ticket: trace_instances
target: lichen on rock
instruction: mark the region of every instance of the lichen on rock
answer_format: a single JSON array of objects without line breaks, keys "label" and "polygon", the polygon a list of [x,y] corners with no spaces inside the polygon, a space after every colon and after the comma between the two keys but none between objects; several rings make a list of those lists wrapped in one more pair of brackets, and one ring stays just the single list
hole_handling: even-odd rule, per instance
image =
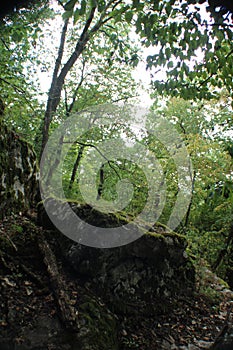
[{"label": "lichen on rock", "polygon": [[10,130],[2,123],[0,123],[0,200],[0,216],[1,220],[3,217],[12,213],[17,213],[22,212],[33,206],[35,203],[36,198],[38,194],[38,182],[39,174],[37,164],[36,156],[31,146],[25,141],[20,138],[14,131]]}]

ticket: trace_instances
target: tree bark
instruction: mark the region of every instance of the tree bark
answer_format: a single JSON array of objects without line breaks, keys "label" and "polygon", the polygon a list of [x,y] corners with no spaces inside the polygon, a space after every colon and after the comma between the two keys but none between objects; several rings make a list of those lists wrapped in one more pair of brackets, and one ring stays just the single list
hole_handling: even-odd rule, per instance
[{"label": "tree bark", "polygon": [[52,81],[51,86],[49,91],[47,104],[43,122],[42,135],[42,142],[40,156],[40,160],[49,137],[49,130],[52,119],[56,111],[60,101],[62,89],[64,84],[65,79],[68,73],[83,51],[92,34],[98,30],[102,24],[101,20],[89,31],[90,26],[94,17],[96,7],[93,7],[84,27],[83,31],[81,35],[73,52],[70,57],[61,69],[61,61],[64,51],[65,40],[68,26],[68,18],[65,22],[62,30],[60,43],[57,60],[56,61]]},{"label": "tree bark", "polygon": [[192,181],[192,191],[191,195],[192,194],[190,202],[188,208],[185,219],[184,226],[185,227],[187,228],[189,221],[189,219],[191,211],[192,204],[193,200],[193,196],[195,184],[196,178],[196,171],[194,171],[194,173]]},{"label": "tree bark", "polygon": [[69,189],[72,189],[73,184],[76,176],[77,170],[79,166],[80,162],[82,158],[83,153],[85,146],[86,145],[80,145],[80,146],[76,160],[73,167],[71,178],[70,177]]},{"label": "tree bark", "polygon": [[41,252],[44,257],[44,262],[47,268],[47,271],[50,279],[50,283],[53,293],[56,302],[58,306],[59,315],[61,320],[67,329],[69,329],[73,331],[77,331],[78,327],[78,317],[75,309],[72,305],[67,289],[66,284],[61,275],[57,263],[56,258],[48,243],[44,237],[42,233],[38,236],[38,242],[39,248]]},{"label": "tree bark", "polygon": [[48,140],[49,130],[50,125],[52,118],[52,114],[55,112],[60,100],[61,92],[57,83],[57,79],[59,70],[61,66],[61,63],[64,51],[65,41],[68,25],[69,19],[66,19],[65,21],[62,29],[60,42],[57,59],[56,60],[53,74],[51,86],[49,91],[46,109],[43,122],[42,131],[42,141],[40,159],[41,159],[42,154],[46,144]]}]

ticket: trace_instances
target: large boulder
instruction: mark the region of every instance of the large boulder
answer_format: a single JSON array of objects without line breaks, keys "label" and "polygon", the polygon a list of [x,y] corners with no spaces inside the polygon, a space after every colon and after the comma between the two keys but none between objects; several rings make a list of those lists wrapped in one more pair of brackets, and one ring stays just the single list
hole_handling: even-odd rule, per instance
[{"label": "large boulder", "polygon": [[[64,256],[76,275],[94,287],[97,293],[107,301],[110,308],[120,312],[132,313],[141,308],[144,312],[154,312],[163,305],[155,301],[179,294],[193,292],[195,280],[194,268],[185,250],[187,244],[184,236],[179,235],[173,232],[167,232],[160,226],[156,226],[138,239],[129,244],[113,248],[96,248],[67,240],[61,240],[61,248]],[[127,220],[112,213],[108,215],[92,208],[86,204],[68,203],[50,198],[45,203],[41,203],[39,209],[39,221],[45,228],[54,229],[53,225],[46,214],[43,206],[49,207],[53,217],[58,216],[57,221],[61,227],[66,228],[72,224],[70,207],[84,221],[86,217],[93,228],[93,241],[95,238],[95,227],[118,227],[126,224]],[[85,238],[85,225],[81,222],[77,226],[77,236]]]},{"label": "large boulder", "polygon": [[[30,145],[19,137],[15,132],[8,129],[0,119],[0,198],[0,219],[9,214],[22,212],[33,206],[33,205],[38,194],[38,181],[39,175],[35,153]],[[2,101],[0,104],[0,118],[1,119],[3,111]]]},{"label": "large boulder", "polygon": [[194,269],[185,252],[185,242],[183,238],[175,234],[161,233],[147,233],[134,242],[124,246],[110,249],[99,249],[85,246],[78,244],[72,244],[66,253],[66,257],[73,269],[88,282],[92,283],[99,294],[109,301],[114,310],[128,313],[137,312],[141,309],[150,313],[160,309],[161,305],[157,304],[156,301],[179,294],[192,292],[194,288]]}]

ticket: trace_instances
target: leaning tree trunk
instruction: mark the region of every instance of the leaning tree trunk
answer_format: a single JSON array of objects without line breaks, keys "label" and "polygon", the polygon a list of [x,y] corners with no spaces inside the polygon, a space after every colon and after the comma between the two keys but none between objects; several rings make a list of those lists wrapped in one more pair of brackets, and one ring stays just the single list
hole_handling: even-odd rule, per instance
[{"label": "leaning tree trunk", "polygon": [[44,149],[49,137],[49,130],[52,119],[56,111],[60,101],[61,95],[62,90],[66,76],[82,53],[93,34],[97,32],[102,25],[109,19],[104,20],[104,15],[100,16],[100,18],[94,26],[90,29],[89,29],[94,17],[96,6],[93,6],[91,10],[90,14],[85,24],[84,28],[80,37],[73,52],[67,61],[60,70],[62,56],[63,56],[65,40],[67,29],[68,23],[68,19],[65,21],[62,32],[61,37],[58,55],[55,66],[51,86],[49,92],[47,104],[43,122],[42,141],[40,156],[41,159]]},{"label": "leaning tree trunk", "polygon": [[85,145],[81,145],[79,149],[77,157],[73,167],[71,176],[69,185],[69,189],[71,190],[74,182],[75,180],[76,174],[80,163],[83,155],[83,152],[86,146]]},{"label": "leaning tree trunk", "polygon": [[68,19],[66,19],[63,26],[61,36],[60,42],[57,59],[56,60],[53,74],[51,86],[49,91],[46,109],[43,122],[42,131],[42,141],[40,158],[41,158],[43,151],[48,140],[49,130],[49,129],[53,114],[56,110],[59,103],[61,94],[62,84],[58,85],[58,73],[61,65],[61,61],[63,56],[64,50],[65,40],[68,27]]}]

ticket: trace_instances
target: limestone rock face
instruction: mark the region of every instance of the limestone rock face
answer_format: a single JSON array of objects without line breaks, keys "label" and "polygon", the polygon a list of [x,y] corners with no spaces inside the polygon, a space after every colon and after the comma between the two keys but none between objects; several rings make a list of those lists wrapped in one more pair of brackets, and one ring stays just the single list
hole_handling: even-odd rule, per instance
[{"label": "limestone rock face", "polygon": [[73,244],[67,252],[67,258],[70,264],[78,274],[83,276],[87,280],[95,284],[97,290],[100,294],[105,296],[117,311],[129,312],[131,313],[139,309],[150,312],[154,312],[153,307],[160,308],[154,301],[159,298],[165,298],[175,294],[186,293],[194,288],[194,269],[184,251],[185,247],[184,240],[177,235],[167,234],[146,234],[133,243],[121,247],[110,249],[100,249],[83,246],[79,244]]},{"label": "limestone rock face", "polygon": [[[161,227],[157,226],[152,231],[145,234],[138,239],[129,244],[113,248],[96,248],[77,243],[70,241],[67,246],[67,239],[61,245],[65,257],[75,274],[83,280],[95,287],[95,289],[99,295],[118,311],[129,312],[133,312],[139,308],[149,312],[154,312],[153,308],[162,306],[156,304],[155,300],[172,296],[176,294],[190,293],[194,290],[195,278],[194,268],[190,260],[187,256],[185,250],[187,244],[184,237],[173,232],[167,232]],[[99,212],[90,207],[79,204],[75,207],[75,203],[69,203],[75,213],[81,217],[84,211],[90,225],[97,226],[99,223],[111,228],[113,221],[119,225],[125,225],[124,221],[118,222],[112,213],[107,219],[107,214]],[[61,201],[57,201],[56,207],[55,200],[49,199],[53,204],[54,214],[57,206],[57,215],[69,225],[69,216],[60,209],[63,207]],[[52,229],[51,221],[49,222],[45,212],[42,208],[39,217],[41,225]],[[77,232],[82,229],[82,225],[78,225]],[[93,240],[95,237],[93,230]]]},{"label": "limestone rock face", "polygon": [[[194,291],[195,277],[194,268],[185,251],[186,245],[185,237],[172,232],[166,232],[162,227],[158,225],[131,243],[113,248],[98,248],[82,244],[87,233],[89,236],[89,241],[91,246],[91,234],[95,242],[102,237],[96,235],[96,227],[118,227],[126,225],[128,221],[119,218],[115,213],[108,214],[100,212],[85,204],[62,201],[54,198],[48,198],[38,206],[38,215],[39,223],[45,228],[56,230],[46,213],[45,207],[50,208],[50,213],[53,219],[57,216],[58,227],[67,231],[67,227],[75,226],[72,219],[74,213],[83,220],[75,228],[76,235],[83,238],[76,243],[64,237],[64,242],[61,238],[61,247],[63,255],[77,277],[94,287],[98,295],[104,299],[112,310],[119,312],[133,313],[141,309],[145,312],[154,313],[156,308],[163,306],[155,301],[180,294]],[[90,232],[86,232],[82,222],[87,220],[92,228]],[[71,214],[70,207],[73,213]]]},{"label": "limestone rock face", "polygon": [[36,196],[38,192],[38,180],[39,176],[36,159],[36,156],[30,145],[25,141],[20,139],[20,138],[15,132],[8,130],[8,128],[0,122],[0,219],[7,215],[24,211],[33,205]]}]

